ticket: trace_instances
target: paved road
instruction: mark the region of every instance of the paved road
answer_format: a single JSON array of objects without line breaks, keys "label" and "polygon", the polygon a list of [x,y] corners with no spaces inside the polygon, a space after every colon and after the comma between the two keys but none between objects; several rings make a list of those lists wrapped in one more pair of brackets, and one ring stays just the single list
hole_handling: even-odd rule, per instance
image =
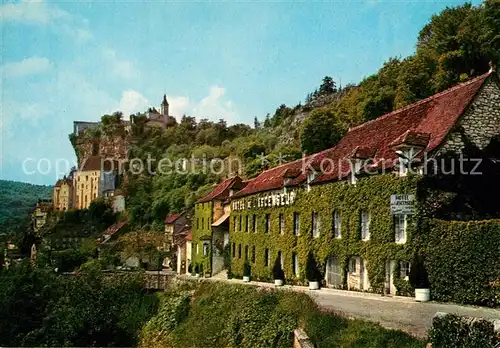
[{"label": "paved road", "polygon": [[[426,337],[427,330],[431,327],[432,319],[437,312],[451,313],[463,316],[477,317],[491,320],[495,319],[500,320],[500,310],[482,307],[466,306],[431,302],[423,303],[416,302],[412,298],[398,297],[385,297],[376,294],[328,289],[309,291],[307,287],[295,286],[284,286],[279,289],[307,292],[322,308],[333,311],[348,317],[362,319],[377,322],[386,328],[402,330],[418,337]],[[240,280],[233,279],[229,280],[217,276],[213,278],[206,278],[206,280],[221,281],[232,283],[244,283]],[[243,284],[265,287],[275,287],[269,283],[251,282]]]}]

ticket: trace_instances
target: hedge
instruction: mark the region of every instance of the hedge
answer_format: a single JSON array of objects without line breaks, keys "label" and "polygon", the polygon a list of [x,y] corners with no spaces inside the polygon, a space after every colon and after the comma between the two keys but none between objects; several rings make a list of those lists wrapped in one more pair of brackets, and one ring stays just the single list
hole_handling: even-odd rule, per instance
[{"label": "hedge", "polygon": [[427,232],[424,240],[426,259],[425,263],[431,285],[431,295],[433,299],[440,301],[449,301],[461,303],[491,306],[500,306],[500,220],[474,221],[463,222],[431,219],[426,221],[425,228]]},{"label": "hedge", "polygon": [[447,348],[451,347],[458,348],[496,348],[500,341],[500,337],[495,334],[493,323],[480,319],[472,320],[450,314],[440,317],[433,318],[433,325],[429,332],[429,338],[433,348]]}]

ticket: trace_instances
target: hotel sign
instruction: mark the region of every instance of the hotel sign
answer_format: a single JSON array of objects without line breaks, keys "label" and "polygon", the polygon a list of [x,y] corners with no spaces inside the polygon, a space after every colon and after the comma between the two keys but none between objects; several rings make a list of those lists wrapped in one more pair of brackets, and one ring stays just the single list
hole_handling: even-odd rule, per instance
[{"label": "hotel sign", "polygon": [[279,192],[268,193],[257,197],[253,197],[245,198],[238,200],[232,202],[232,211],[239,211],[247,209],[258,208],[271,208],[276,207],[287,206],[291,205],[295,202],[296,196],[296,191],[291,191],[285,193],[281,191]]},{"label": "hotel sign", "polygon": [[390,206],[391,214],[396,215],[410,215],[414,213],[414,201],[415,195],[399,194],[391,195],[391,199]]}]

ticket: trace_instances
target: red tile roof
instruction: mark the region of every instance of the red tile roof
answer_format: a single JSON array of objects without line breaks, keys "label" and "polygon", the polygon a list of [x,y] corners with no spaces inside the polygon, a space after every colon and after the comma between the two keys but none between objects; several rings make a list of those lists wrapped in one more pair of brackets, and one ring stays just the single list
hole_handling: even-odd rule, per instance
[{"label": "red tile roof", "polygon": [[442,143],[444,139],[472,101],[491,73],[487,73],[469,81],[458,85],[452,88],[353,128],[334,147],[289,163],[264,171],[254,179],[249,181],[245,188],[235,194],[235,198],[264,191],[279,189],[283,187],[284,179],[290,177],[290,173],[301,173],[288,182],[287,186],[298,185],[306,179],[308,165],[314,168],[321,168],[320,174],[312,183],[317,183],[340,179],[347,176],[350,172],[350,158],[362,158],[370,155],[373,159],[375,164],[370,169],[380,168],[383,164],[387,170],[394,165],[397,155],[391,147],[400,140],[425,146],[424,152],[428,152],[433,150]]},{"label": "red tile roof", "polygon": [[236,177],[229,178],[223,181],[214,188],[209,194],[202,198],[195,203],[203,203],[208,202],[215,199],[222,200],[226,200],[229,196],[229,190],[232,188],[238,189],[246,186],[239,176],[234,176]]},{"label": "red tile roof", "polygon": [[178,213],[174,213],[167,215],[166,219],[165,220],[165,224],[171,224],[173,223],[180,217],[184,214],[184,212],[180,212]]},{"label": "red tile roof", "polygon": [[111,236],[118,232],[127,222],[127,218],[123,220],[118,222],[114,224],[109,227],[104,231],[103,235]]}]

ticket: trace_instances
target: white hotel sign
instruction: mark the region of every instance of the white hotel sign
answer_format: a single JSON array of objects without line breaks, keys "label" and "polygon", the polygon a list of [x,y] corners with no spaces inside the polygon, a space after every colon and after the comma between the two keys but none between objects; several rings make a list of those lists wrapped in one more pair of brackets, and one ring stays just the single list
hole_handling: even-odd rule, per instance
[{"label": "white hotel sign", "polygon": [[413,195],[399,194],[391,195],[391,200],[390,204],[391,214],[396,215],[410,215],[414,213],[414,204],[415,196]]},{"label": "white hotel sign", "polygon": [[291,205],[295,202],[296,196],[296,191],[291,191],[285,193],[281,191],[279,192],[268,193],[257,197],[245,198],[232,202],[232,211],[238,211],[247,209],[258,208],[266,208],[286,206]]}]

